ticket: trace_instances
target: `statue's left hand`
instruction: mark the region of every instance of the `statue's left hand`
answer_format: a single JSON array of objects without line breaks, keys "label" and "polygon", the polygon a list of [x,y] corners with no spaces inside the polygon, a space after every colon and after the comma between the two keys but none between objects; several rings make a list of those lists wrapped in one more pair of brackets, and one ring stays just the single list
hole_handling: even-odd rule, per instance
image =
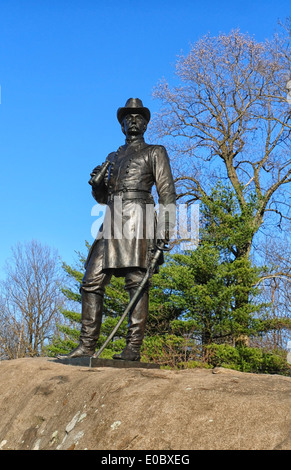
[{"label": "statue's left hand", "polygon": [[101,165],[99,165],[95,167],[90,174],[91,177],[95,176],[101,169]]}]

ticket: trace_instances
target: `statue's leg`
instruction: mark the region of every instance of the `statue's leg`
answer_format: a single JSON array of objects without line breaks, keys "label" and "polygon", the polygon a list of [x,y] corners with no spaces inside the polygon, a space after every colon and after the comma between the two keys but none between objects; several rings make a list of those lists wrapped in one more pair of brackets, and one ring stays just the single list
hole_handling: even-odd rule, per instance
[{"label": "statue's leg", "polygon": [[96,347],[96,343],[99,337],[102,320],[103,306],[103,294],[92,292],[88,292],[82,289],[81,291],[82,303],[82,308],[81,321],[82,323],[79,341],[79,346],[75,350],[70,353],[70,357],[74,357],[82,355],[88,356],[92,356],[94,354]]},{"label": "statue's leg", "polygon": [[[140,360],[140,351],[143,341],[148,314],[149,306],[149,299],[148,286],[147,284],[140,294],[135,304],[129,314],[128,329],[126,339],[126,346],[122,353],[113,356],[114,359],[118,359],[136,361]],[[129,292],[130,299],[133,297],[145,274],[145,272],[137,269],[127,274],[125,278],[126,284],[126,288]]]},{"label": "statue's leg", "polygon": [[103,240],[100,240],[95,246],[90,256],[80,290],[82,302],[82,306],[81,323],[82,323],[79,341],[79,345],[67,355],[59,356],[57,357],[66,357],[70,358],[86,356],[91,356],[94,354],[96,347],[96,343],[99,337],[102,320],[104,294],[106,285],[110,282],[111,276],[103,273],[102,268],[103,246]]}]

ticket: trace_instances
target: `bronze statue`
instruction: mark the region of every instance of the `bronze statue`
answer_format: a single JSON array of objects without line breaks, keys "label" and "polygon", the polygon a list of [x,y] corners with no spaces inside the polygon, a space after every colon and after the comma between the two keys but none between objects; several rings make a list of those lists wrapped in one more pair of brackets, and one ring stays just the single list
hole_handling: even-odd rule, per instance
[{"label": "bronze statue", "polygon": [[[165,148],[160,145],[150,145],[145,142],[143,137],[150,119],[150,112],[138,98],[130,98],[117,112],[117,117],[127,141],[116,151],[109,154],[104,165],[95,168],[91,174],[92,194],[96,201],[107,206],[105,219],[91,248],[85,266],[85,273],[80,290],[82,298],[82,322],[79,345],[65,357],[71,358],[85,356],[90,356],[94,354],[101,327],[104,293],[112,275],[124,276],[126,288],[131,299],[137,290],[153,257],[158,239],[168,242],[175,223],[175,215],[176,193],[168,156]],[[143,341],[149,306],[149,283],[147,282],[129,314],[126,346],[122,353],[115,355],[114,359],[136,361],[140,360],[140,349]],[[159,200],[159,216],[156,222],[154,211],[148,209],[154,207],[154,201],[151,191],[155,183]],[[164,261],[162,256],[159,265]]]}]

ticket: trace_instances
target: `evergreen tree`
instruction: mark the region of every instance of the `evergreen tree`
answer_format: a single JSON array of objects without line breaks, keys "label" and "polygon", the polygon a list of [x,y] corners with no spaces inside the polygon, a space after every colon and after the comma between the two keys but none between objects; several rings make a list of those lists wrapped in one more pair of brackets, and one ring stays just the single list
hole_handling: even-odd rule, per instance
[{"label": "evergreen tree", "polygon": [[[198,246],[197,250],[180,254],[174,254],[168,264],[164,269],[164,274],[167,275],[169,287],[172,291],[168,301],[173,303],[181,313],[180,321],[171,323],[173,329],[183,328],[183,321],[189,332],[191,326],[194,335],[204,346],[214,342],[235,343],[236,339],[244,335],[256,334],[260,326],[260,322],[256,319],[254,314],[260,311],[263,305],[256,305],[254,299],[257,292],[256,284],[258,277],[258,270],[252,266],[248,260],[243,259],[230,262],[221,259],[220,253],[217,247],[213,247],[205,242]],[[244,299],[246,295],[253,297],[253,301],[243,302],[238,306],[238,299]]]},{"label": "evergreen tree", "polygon": [[[285,372],[289,370],[283,356],[269,353],[246,346],[246,338],[251,339],[277,327],[283,321],[286,327],[290,326],[286,318],[280,319],[275,324],[270,322],[268,315],[269,305],[258,301],[258,282],[265,267],[255,267],[244,253],[244,246],[252,229],[252,213],[256,205],[255,197],[250,197],[246,211],[241,212],[236,200],[236,194],[230,189],[219,184],[201,206],[203,225],[200,242],[196,250],[171,255],[159,275],[166,280],[165,284],[167,295],[168,312],[178,312],[179,316],[173,316],[169,324],[169,332],[176,337],[167,337],[172,346],[174,339],[176,350],[180,349],[180,355],[176,363],[182,365],[181,343],[175,341],[178,335],[188,339],[188,343],[184,342],[183,348],[187,347],[186,359],[188,366],[192,363],[189,359],[194,359],[197,366],[197,358],[211,365],[217,364],[230,365],[241,370]],[[167,341],[159,342],[161,352],[167,348]],[[200,343],[200,357],[196,349]],[[157,354],[155,350],[152,354],[153,359]]]},{"label": "evergreen tree", "polygon": [[[258,301],[260,275],[268,269],[264,266],[254,266],[248,256],[244,255],[244,247],[253,229],[253,212],[256,208],[256,198],[251,194],[246,210],[242,212],[237,202],[235,192],[219,183],[210,196],[206,198],[201,205],[202,225],[200,242],[196,250],[172,255],[162,271],[163,278],[167,279],[168,294],[168,302],[172,309],[180,312],[180,322],[175,322],[171,324],[182,327],[181,320],[191,323],[195,335],[204,346],[213,342],[233,344],[238,344],[248,338],[261,334],[276,325],[270,323],[268,314],[268,305]],[[286,327],[291,327],[284,319]]]}]

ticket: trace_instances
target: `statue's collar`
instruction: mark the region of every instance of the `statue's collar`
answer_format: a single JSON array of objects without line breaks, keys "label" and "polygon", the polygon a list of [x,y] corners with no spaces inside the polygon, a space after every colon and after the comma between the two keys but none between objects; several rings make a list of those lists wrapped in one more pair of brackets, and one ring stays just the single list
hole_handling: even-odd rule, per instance
[{"label": "statue's collar", "polygon": [[144,144],[145,141],[144,140],[143,136],[130,136],[126,138],[126,146],[139,145]]},{"label": "statue's collar", "polygon": [[143,137],[135,137],[135,135],[133,139],[126,139],[126,141],[125,145],[120,146],[116,153],[117,154],[121,153],[120,152],[124,153],[124,152],[128,154],[128,151],[131,155],[132,151],[134,153],[148,146]]}]

